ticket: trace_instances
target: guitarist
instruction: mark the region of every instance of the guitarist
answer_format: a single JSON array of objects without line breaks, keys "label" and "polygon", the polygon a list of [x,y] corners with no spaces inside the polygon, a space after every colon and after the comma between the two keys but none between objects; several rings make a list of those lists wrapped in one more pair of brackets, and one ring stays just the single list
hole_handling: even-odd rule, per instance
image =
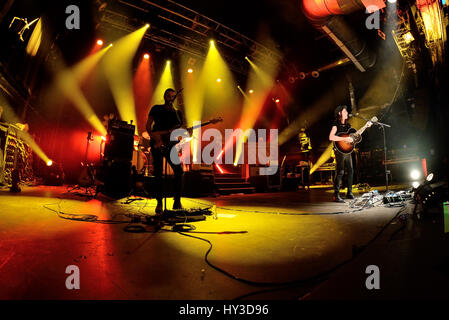
[{"label": "guitarist", "polygon": [[[342,178],[344,174],[345,166],[348,172],[348,191],[346,195],[346,199],[354,199],[354,196],[352,192],[353,172],[353,168],[352,157],[351,153],[347,154],[343,154],[334,148],[336,161],[336,176],[334,180],[334,194],[333,201],[342,203],[344,201],[341,197],[339,192]],[[348,117],[347,105],[341,105],[336,108],[334,112],[335,120],[329,135],[329,141],[345,141],[351,143],[354,141],[351,137],[340,137],[336,134],[343,132],[347,132],[351,127],[347,121]]]},{"label": "guitarist", "polygon": [[[168,161],[174,172],[175,194],[173,208],[175,210],[182,209],[181,200],[181,194],[183,170],[181,164],[175,164],[171,161],[170,154],[170,149],[154,147],[154,136],[157,131],[171,130],[180,126],[184,125],[183,116],[181,111],[174,108],[173,104],[177,96],[176,91],[170,88],[165,91],[164,96],[165,103],[162,105],[155,105],[151,108],[146,125],[146,129],[150,137],[152,138],[150,143],[151,147],[151,151],[153,158],[154,173],[158,187],[156,193],[157,204],[156,209],[156,214],[162,213],[162,191],[160,187],[162,184],[163,162],[164,156],[167,162]],[[169,143],[170,137],[165,137],[164,143]]]}]

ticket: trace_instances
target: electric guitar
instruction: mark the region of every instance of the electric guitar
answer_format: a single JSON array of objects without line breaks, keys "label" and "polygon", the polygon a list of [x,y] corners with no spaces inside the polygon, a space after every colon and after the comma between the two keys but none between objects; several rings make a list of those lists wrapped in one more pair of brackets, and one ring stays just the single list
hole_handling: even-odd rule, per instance
[{"label": "electric guitar", "polygon": [[[150,136],[151,138],[150,143],[152,148],[163,150],[171,149],[171,148],[179,143],[183,143],[181,141],[186,139],[182,137],[178,137],[178,141],[170,141],[170,136],[173,131],[180,128],[179,127],[170,130],[156,131],[151,132]],[[219,118],[215,118],[197,125],[185,129],[189,132],[195,129],[212,124],[215,124],[224,120],[220,117]]]},{"label": "electric guitar", "polygon": [[366,123],[363,127],[356,131],[353,127],[346,132],[341,132],[337,134],[336,135],[340,137],[351,137],[353,140],[353,142],[339,141],[334,141],[334,148],[341,153],[346,154],[351,154],[354,149],[356,144],[360,143],[362,140],[362,136],[361,136],[365,130],[373,124],[373,123],[378,121],[377,117],[373,117],[371,120]]}]

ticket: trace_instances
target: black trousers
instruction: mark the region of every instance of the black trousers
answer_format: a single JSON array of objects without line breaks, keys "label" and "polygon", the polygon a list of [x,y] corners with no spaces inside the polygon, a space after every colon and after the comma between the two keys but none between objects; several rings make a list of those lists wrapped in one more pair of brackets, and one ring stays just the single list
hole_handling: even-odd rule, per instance
[{"label": "black trousers", "polygon": [[336,161],[336,176],[334,180],[334,192],[338,195],[340,188],[342,179],[345,172],[345,166],[348,173],[347,175],[348,181],[348,193],[352,192],[353,175],[353,171],[352,154],[345,154],[338,152],[340,151],[335,151]]},{"label": "black trousers", "polygon": [[175,200],[179,200],[181,198],[183,170],[181,164],[175,164],[171,161],[170,154],[170,150],[162,151],[159,149],[151,148],[151,152],[153,157],[153,163],[154,171],[153,173],[156,179],[156,199],[161,202],[163,195],[163,191],[168,189],[163,186],[163,176],[162,178],[163,170],[163,157],[167,160],[174,172],[174,196]]}]

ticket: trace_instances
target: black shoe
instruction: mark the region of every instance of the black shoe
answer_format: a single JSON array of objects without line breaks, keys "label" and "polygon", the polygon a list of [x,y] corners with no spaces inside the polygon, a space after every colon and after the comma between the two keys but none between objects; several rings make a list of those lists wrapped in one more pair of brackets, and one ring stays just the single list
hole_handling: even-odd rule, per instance
[{"label": "black shoe", "polygon": [[353,196],[352,192],[348,192],[346,196],[347,199],[355,199],[354,194]]},{"label": "black shoe", "polygon": [[162,201],[159,201],[158,199],[157,205],[155,211],[156,214],[160,214],[162,213],[163,205]]},{"label": "black shoe", "polygon": [[345,201],[341,198],[339,194],[334,194],[333,201],[339,203],[344,203]]},{"label": "black shoe", "polygon": [[179,210],[183,209],[180,199],[175,199],[174,202],[173,206],[173,210]]}]

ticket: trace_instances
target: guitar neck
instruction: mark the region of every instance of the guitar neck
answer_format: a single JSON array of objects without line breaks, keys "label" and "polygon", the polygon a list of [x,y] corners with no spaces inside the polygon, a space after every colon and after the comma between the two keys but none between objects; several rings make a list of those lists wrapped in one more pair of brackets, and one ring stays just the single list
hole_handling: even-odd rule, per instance
[{"label": "guitar neck", "polygon": [[368,125],[368,123],[366,123],[363,127],[358,130],[357,131],[356,133],[360,135],[364,133],[363,132],[367,129]]},{"label": "guitar neck", "polygon": [[[210,120],[194,126],[185,129],[188,131],[196,129],[210,124],[214,122],[214,120]],[[155,131],[155,133],[157,133],[161,135],[168,134],[169,134],[173,131],[177,129],[178,128],[176,128],[169,130]]]},{"label": "guitar neck", "polygon": [[188,132],[190,130],[192,130],[208,125],[212,122],[211,121],[207,121],[203,123],[202,123],[198,125],[197,125],[187,128]]}]

